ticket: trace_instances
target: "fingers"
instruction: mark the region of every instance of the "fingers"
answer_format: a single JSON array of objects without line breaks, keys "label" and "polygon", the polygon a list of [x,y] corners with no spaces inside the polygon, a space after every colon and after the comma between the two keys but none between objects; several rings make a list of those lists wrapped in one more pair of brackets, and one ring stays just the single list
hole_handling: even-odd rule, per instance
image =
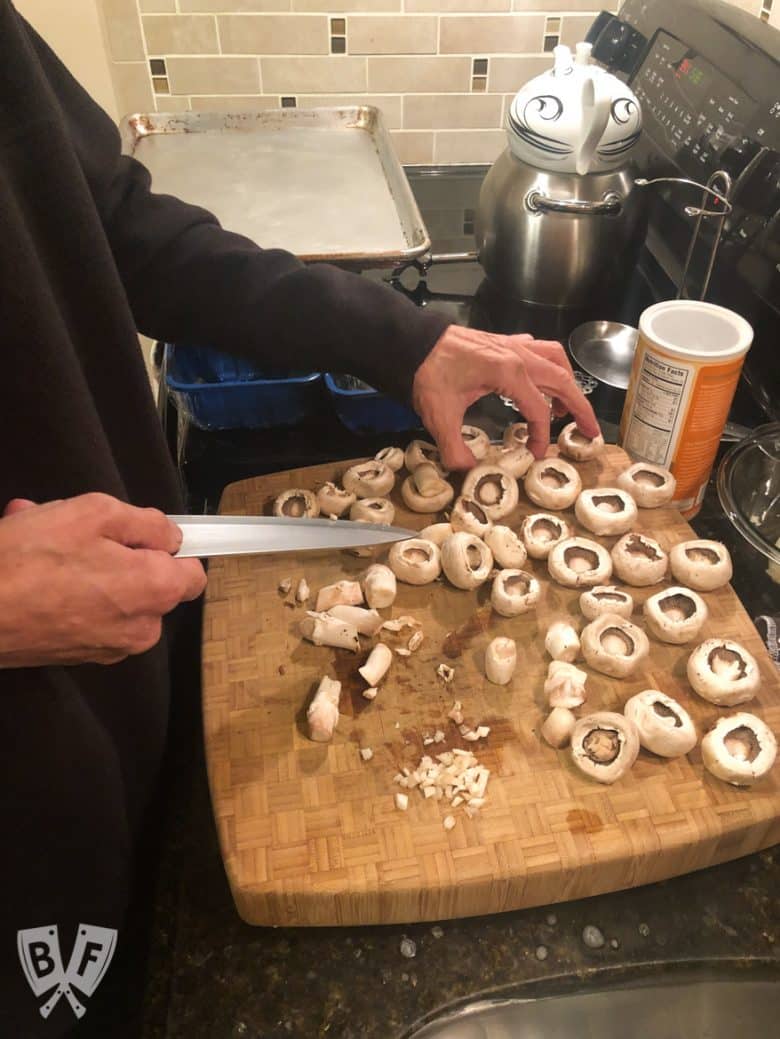
[{"label": "fingers", "polygon": [[134,507],[102,493],[83,495],[79,500],[81,507],[103,535],[127,547],[151,549],[174,555],[182,544],[182,533],[179,527],[156,509]]},{"label": "fingers", "polygon": [[175,559],[164,552],[144,549],[134,549],[129,564],[129,584],[128,593],[135,606],[136,612],[144,614],[164,615],[174,609],[179,603],[194,600],[203,592],[206,584],[206,576],[202,565],[198,559]]},{"label": "fingers", "polygon": [[423,423],[435,440],[440,452],[443,466],[450,470],[468,469],[476,465],[476,460],[472,452],[467,446],[462,436],[461,429],[466,408],[460,407],[456,399],[450,399],[435,397],[430,399],[423,395],[418,402],[418,409]]},{"label": "fingers", "polygon": [[8,517],[35,507],[36,503],[27,499],[17,498],[9,501],[3,512],[3,517]]},{"label": "fingers", "polygon": [[[600,433],[600,427],[590,404],[573,378],[562,366],[535,353],[528,365],[528,374],[536,386],[571,413],[582,433],[589,437],[594,437]],[[556,407],[556,414],[560,413]]]}]

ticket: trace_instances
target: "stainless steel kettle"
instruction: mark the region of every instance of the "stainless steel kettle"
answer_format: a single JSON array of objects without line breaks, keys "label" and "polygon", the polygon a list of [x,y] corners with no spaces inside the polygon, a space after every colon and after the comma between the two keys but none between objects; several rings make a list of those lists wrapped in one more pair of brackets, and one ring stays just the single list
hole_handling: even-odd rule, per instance
[{"label": "stainless steel kettle", "polygon": [[581,175],[540,169],[525,163],[507,148],[489,171],[481,190],[476,220],[476,237],[479,259],[490,281],[517,300],[557,307],[572,307],[586,304],[592,297],[595,289],[626,264],[644,230],[645,195],[634,183],[634,168],[630,165],[608,172]]}]

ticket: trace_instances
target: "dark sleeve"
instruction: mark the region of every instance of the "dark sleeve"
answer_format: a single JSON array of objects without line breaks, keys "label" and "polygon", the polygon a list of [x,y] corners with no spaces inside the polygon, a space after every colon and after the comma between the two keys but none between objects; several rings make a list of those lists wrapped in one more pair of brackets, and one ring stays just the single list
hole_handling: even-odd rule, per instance
[{"label": "dark sleeve", "polygon": [[269,367],[350,372],[396,396],[408,399],[415,371],[449,322],[444,316],[421,310],[393,289],[326,264],[304,265],[291,254],[279,249],[262,249],[245,237],[223,230],[211,213],[168,196],[152,193],[150,174],[138,161],[120,154],[120,138],[112,121],[78,84],[31,27],[27,29],[62,110],[70,136],[99,211],[138,329],[150,337],[169,341],[196,342],[252,358]]}]

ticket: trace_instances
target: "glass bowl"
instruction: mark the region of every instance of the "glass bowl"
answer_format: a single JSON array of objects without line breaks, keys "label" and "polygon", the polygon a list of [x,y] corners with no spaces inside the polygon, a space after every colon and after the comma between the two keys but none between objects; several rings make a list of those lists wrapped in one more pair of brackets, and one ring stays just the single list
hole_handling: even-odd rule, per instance
[{"label": "glass bowl", "polygon": [[738,532],[756,549],[775,565],[780,566],[780,423],[771,423],[756,428],[749,436],[735,444],[722,459],[717,473],[717,490],[722,507]]}]

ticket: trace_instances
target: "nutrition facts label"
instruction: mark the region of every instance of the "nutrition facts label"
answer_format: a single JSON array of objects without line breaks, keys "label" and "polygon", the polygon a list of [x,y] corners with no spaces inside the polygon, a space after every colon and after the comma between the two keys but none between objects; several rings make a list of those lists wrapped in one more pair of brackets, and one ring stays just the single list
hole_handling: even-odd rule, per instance
[{"label": "nutrition facts label", "polygon": [[686,405],[694,372],[693,367],[679,363],[671,363],[645,350],[638,375],[632,413],[623,444],[632,457],[667,467],[673,456],[677,435],[684,418]]}]

